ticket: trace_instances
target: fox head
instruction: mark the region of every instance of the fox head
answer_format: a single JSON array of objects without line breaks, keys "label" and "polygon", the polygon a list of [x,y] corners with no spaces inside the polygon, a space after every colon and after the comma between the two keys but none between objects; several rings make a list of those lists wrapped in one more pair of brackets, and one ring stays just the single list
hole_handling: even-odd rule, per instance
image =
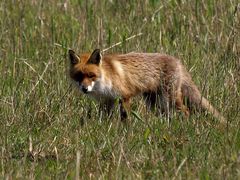
[{"label": "fox head", "polygon": [[101,62],[102,57],[99,49],[95,49],[92,53],[91,55],[87,54],[82,54],[84,55],[78,56],[73,50],[69,50],[70,70],[70,77],[76,82],[80,89],[83,93],[89,93],[95,90],[99,80],[100,80],[101,76],[100,70]]}]

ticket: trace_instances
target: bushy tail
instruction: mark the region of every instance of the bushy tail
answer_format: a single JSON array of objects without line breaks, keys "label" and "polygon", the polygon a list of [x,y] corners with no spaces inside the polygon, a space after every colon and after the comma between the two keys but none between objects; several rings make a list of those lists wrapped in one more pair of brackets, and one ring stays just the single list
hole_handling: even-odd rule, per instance
[{"label": "bushy tail", "polygon": [[226,123],[226,121],[224,117],[218,112],[219,111],[215,109],[209,102],[206,98],[202,97],[201,98],[201,104],[202,108],[207,110],[209,112],[213,114],[213,116],[219,119],[221,123]]},{"label": "bushy tail", "polygon": [[202,97],[200,92],[197,87],[192,81],[190,77],[189,77],[185,80],[183,80],[183,83],[181,88],[182,90],[183,97],[186,97],[188,101],[188,107],[191,109],[202,110],[200,109],[206,110],[212,114],[215,118],[219,119],[221,123],[226,123],[226,121],[224,117],[214,108],[206,98]]}]

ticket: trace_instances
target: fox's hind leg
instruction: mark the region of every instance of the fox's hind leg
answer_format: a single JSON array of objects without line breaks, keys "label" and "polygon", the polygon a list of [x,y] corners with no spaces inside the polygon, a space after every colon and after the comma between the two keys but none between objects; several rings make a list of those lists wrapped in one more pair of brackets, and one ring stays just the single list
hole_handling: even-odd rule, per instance
[{"label": "fox's hind leg", "polygon": [[155,111],[156,114],[154,115],[159,116],[166,116],[166,117],[170,116],[169,109],[169,100],[168,96],[163,93],[163,91],[159,91],[161,90],[154,92],[148,92],[143,94],[143,95],[146,105],[147,110],[150,110],[148,109]]},{"label": "fox's hind leg", "polygon": [[143,93],[144,100],[146,104],[146,108],[149,110],[150,108],[150,110],[154,110],[156,108],[157,94],[154,92],[145,92],[147,93]]},{"label": "fox's hind leg", "polygon": [[179,91],[176,91],[175,100],[176,109],[181,111],[186,115],[184,116],[189,117],[189,109],[184,105],[183,100],[183,96],[181,90],[177,90]]}]

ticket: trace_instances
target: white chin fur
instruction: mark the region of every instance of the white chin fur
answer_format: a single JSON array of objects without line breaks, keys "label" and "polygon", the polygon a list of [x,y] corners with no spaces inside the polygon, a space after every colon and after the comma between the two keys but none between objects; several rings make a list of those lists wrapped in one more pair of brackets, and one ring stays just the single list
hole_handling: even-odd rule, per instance
[{"label": "white chin fur", "polygon": [[89,93],[90,92],[93,90],[95,83],[96,82],[92,81],[91,85],[87,87]]}]

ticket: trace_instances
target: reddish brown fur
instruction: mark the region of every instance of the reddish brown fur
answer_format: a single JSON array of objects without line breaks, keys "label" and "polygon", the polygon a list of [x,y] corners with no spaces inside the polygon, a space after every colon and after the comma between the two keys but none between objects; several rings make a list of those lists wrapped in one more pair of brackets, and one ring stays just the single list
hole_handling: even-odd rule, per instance
[{"label": "reddish brown fur", "polygon": [[[161,108],[163,112],[169,111],[168,106],[171,108],[175,105],[175,108],[184,112],[186,116],[188,116],[192,107],[199,109],[201,107],[211,112],[216,117],[223,121],[224,119],[210,104],[206,99],[202,97],[196,85],[194,84],[190,75],[180,61],[180,60],[170,56],[157,53],[131,53],[127,54],[119,54],[105,55],[101,58],[101,62],[98,64],[88,63],[91,56],[91,54],[82,54],[77,63],[71,65],[70,72],[70,76],[77,81],[79,71],[83,74],[83,78],[82,83],[88,85],[93,81],[101,79],[100,84],[107,86],[106,91],[101,92],[101,88],[94,93],[95,97],[101,96],[107,99],[112,99],[116,96],[120,96],[122,98],[121,105],[121,115],[124,120],[126,113],[130,108],[130,99],[136,95],[143,94],[149,106],[154,107]],[[189,99],[189,104],[184,104],[183,99]],[[89,73],[93,73],[95,76],[91,78],[87,77]],[[109,87],[109,91],[113,92],[112,94],[107,91]]]}]

